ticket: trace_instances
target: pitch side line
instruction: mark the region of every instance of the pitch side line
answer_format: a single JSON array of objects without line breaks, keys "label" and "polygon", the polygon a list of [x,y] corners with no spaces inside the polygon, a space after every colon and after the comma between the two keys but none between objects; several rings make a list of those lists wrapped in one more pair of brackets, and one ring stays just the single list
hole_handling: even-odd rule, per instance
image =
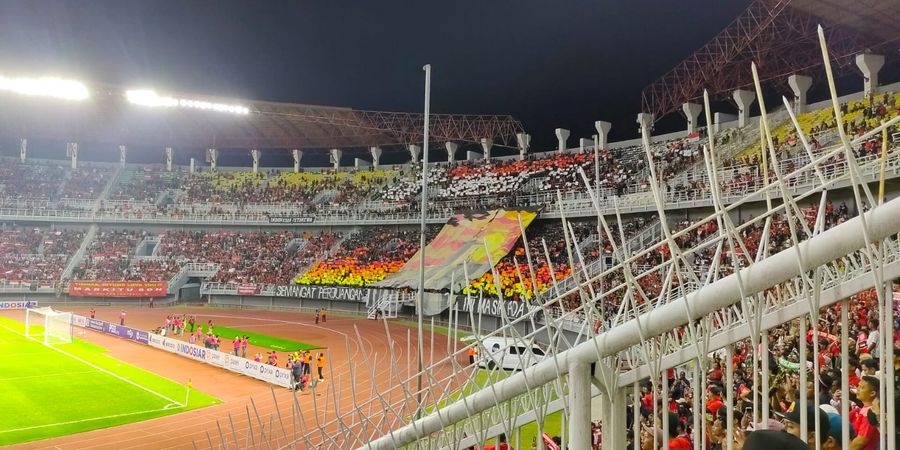
[{"label": "pitch side line", "polygon": [[55,373],[48,373],[39,375],[25,376],[4,378],[0,378],[0,382],[4,382],[9,381],[30,379],[39,378],[43,378],[59,376],[70,375],[82,374],[95,373],[100,373],[95,370],[90,370],[88,371],[65,372]]},{"label": "pitch side line", "polygon": [[[184,406],[186,406],[164,395],[150,389],[125,378],[119,375],[102,368],[62,350],[52,346],[45,346],[55,351],[63,354],[82,363],[121,380],[136,387],[155,395],[169,402]],[[36,339],[24,335],[4,325],[0,324],[0,327],[4,328],[12,332],[25,337],[39,343],[44,344]]]},{"label": "pitch side line", "polygon": [[39,425],[6,430],[0,430],[0,434],[31,430],[34,429],[66,425],[115,418],[135,415],[155,413],[169,410],[168,405],[166,407],[158,409],[149,410],[125,413],[100,417],[96,417],[56,423]]}]

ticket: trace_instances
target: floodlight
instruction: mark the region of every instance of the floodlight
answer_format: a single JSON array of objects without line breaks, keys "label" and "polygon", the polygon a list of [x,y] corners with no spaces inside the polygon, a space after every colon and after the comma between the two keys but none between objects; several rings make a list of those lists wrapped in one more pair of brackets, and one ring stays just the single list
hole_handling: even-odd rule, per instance
[{"label": "floodlight", "polygon": [[154,90],[146,89],[126,91],[126,98],[131,103],[143,106],[158,107],[178,107],[231,113],[245,115],[250,113],[249,108],[239,105],[233,105],[182,98],[174,98],[157,94]]},{"label": "floodlight", "polygon": [[139,90],[132,90],[126,91],[126,96],[129,102],[139,105],[152,107],[163,106],[168,107],[175,106],[179,103],[175,98],[159,96],[155,91],[147,89],[141,89]]},{"label": "floodlight", "polygon": [[26,78],[11,78],[0,75],[0,90],[11,92],[23,95],[51,97],[68,100],[84,100],[88,98],[89,92],[87,88],[83,83],[72,80],[67,80],[56,77]]}]

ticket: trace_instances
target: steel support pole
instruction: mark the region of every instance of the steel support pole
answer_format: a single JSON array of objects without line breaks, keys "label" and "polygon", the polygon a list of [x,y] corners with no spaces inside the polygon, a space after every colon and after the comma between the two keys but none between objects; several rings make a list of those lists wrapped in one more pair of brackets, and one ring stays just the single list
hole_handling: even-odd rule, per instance
[{"label": "steel support pole", "polygon": [[[849,404],[850,400],[849,381],[849,300],[844,300],[840,303],[841,313],[841,395],[841,417],[849,418]],[[842,439],[841,448],[849,448],[850,442],[850,436],[849,432],[850,426],[849,420],[842,420]]]},{"label": "steel support pole", "polygon": [[807,316],[805,315],[800,318],[799,364],[799,382],[798,391],[799,399],[797,404],[801,411],[800,420],[800,429],[801,436],[807,436],[810,424],[808,424],[806,411],[808,406],[807,387],[807,344],[806,340],[807,334]]},{"label": "steel support pole", "polygon": [[694,365],[693,372],[693,378],[691,382],[693,390],[693,402],[692,407],[694,412],[693,417],[693,425],[692,429],[693,439],[693,446],[694,450],[702,450],[704,441],[703,437],[704,433],[702,407],[701,401],[703,388],[701,385],[701,380],[702,376],[700,368],[700,362],[698,358]]},{"label": "steel support pole", "polygon": [[668,404],[669,390],[667,373],[667,369],[662,369],[659,376],[661,381],[661,403],[661,425],[663,432],[663,438],[662,442],[663,448],[669,448],[669,434],[668,432],[670,424],[669,425]]},{"label": "steel support pole", "polygon": [[421,209],[420,236],[420,261],[418,295],[417,316],[418,321],[417,334],[418,348],[417,357],[418,361],[416,419],[420,418],[423,410],[422,399],[422,389],[424,365],[424,353],[423,320],[424,296],[425,269],[426,223],[428,199],[427,193],[429,140],[429,127],[431,84],[431,67],[429,63],[423,67],[425,74],[424,126],[423,136],[424,134],[422,168]]},{"label": "steel support pole", "polygon": [[734,350],[733,345],[726,346],[726,381],[725,385],[726,397],[726,440],[727,440],[725,448],[728,450],[733,450],[734,446],[734,396]]},{"label": "steel support pole", "polygon": [[590,364],[578,362],[570,364],[569,369],[568,384],[570,413],[568,422],[569,430],[568,448],[572,450],[591,450],[591,377]]},{"label": "steel support pole", "polygon": [[768,330],[762,330],[762,337],[760,343],[761,371],[761,384],[762,388],[757,393],[760,398],[761,403],[761,422],[767,425],[770,415],[770,408],[768,395],[769,389],[769,376],[770,372],[769,357],[769,353]]},{"label": "steel support pole", "polygon": [[[888,309],[886,313],[890,320],[886,327],[888,331],[885,336],[886,344],[885,352],[886,356],[882,363],[882,370],[884,374],[884,378],[887,382],[886,400],[885,404],[886,412],[885,416],[889,418],[893,416],[896,411],[896,391],[897,387],[893,382],[895,375],[895,368],[893,362],[894,347],[893,344],[893,316],[894,312],[893,295],[893,281],[887,281],[886,301]],[[896,450],[897,446],[896,437],[897,432],[896,419],[887,421],[887,450]]]},{"label": "steel support pole", "polygon": [[632,448],[640,448],[641,427],[640,422],[641,417],[640,410],[641,395],[640,394],[640,382],[636,381],[632,386],[633,391],[632,394],[632,414],[633,418],[632,423],[633,443]]}]

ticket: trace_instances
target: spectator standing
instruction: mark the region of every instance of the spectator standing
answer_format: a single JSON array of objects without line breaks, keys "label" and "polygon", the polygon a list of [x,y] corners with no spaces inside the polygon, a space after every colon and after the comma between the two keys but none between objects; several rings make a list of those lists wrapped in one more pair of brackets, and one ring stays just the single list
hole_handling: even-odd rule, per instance
[{"label": "spectator standing", "polygon": [[322,322],[325,323],[327,322],[326,313],[326,309],[324,308],[322,308],[320,312],[321,312],[321,314]]},{"label": "spectator standing", "polygon": [[294,391],[301,388],[300,382],[303,375],[302,372],[302,365],[298,362],[292,366],[292,375],[294,382]]},{"label": "spectator standing", "polygon": [[242,340],[241,340],[240,336],[236,336],[233,340],[233,354],[236,356],[240,356],[240,352]]},{"label": "spectator standing", "polygon": [[320,314],[320,310],[318,309],[316,309],[315,316],[315,324],[319,325]]},{"label": "spectator standing", "polygon": [[507,443],[507,438],[505,434],[501,433],[497,439],[497,445],[489,444],[484,447],[484,450],[515,450]]},{"label": "spectator standing", "polygon": [[245,358],[247,357],[247,348],[249,340],[249,337],[245,335],[241,341],[241,349],[242,353],[241,356]]},{"label": "spectator standing", "polygon": [[154,299],[155,298],[151,297],[149,299],[149,307],[150,309],[154,308]]},{"label": "spectator standing", "polygon": [[120,315],[120,325],[123,326],[125,325],[125,320],[126,314],[124,310],[121,310]]},{"label": "spectator standing", "polygon": [[316,360],[317,366],[318,375],[318,379],[319,381],[323,381],[324,380],[323,371],[326,363],[324,353],[319,353],[319,355]]},{"label": "spectator standing", "polygon": [[850,412],[850,422],[857,434],[856,438],[851,441],[850,450],[873,450],[877,448],[880,438],[880,432],[877,425],[877,421],[873,424],[869,416],[874,414],[872,405],[874,401],[878,399],[880,385],[880,381],[876,378],[869,376],[863,376],[858,387],[857,395],[858,400],[862,402],[863,406]]},{"label": "spectator standing", "polygon": [[95,316],[96,312],[94,308],[91,308],[90,313],[90,317],[91,319],[95,319]]}]

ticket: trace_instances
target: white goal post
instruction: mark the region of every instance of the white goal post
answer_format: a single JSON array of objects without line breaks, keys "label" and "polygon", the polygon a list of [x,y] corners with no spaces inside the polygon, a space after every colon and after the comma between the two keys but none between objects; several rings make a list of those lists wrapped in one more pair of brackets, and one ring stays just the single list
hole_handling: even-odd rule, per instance
[{"label": "white goal post", "polygon": [[43,343],[49,345],[71,343],[73,339],[73,326],[72,313],[56,311],[48,307],[26,309],[25,331],[26,336],[42,340]]}]

